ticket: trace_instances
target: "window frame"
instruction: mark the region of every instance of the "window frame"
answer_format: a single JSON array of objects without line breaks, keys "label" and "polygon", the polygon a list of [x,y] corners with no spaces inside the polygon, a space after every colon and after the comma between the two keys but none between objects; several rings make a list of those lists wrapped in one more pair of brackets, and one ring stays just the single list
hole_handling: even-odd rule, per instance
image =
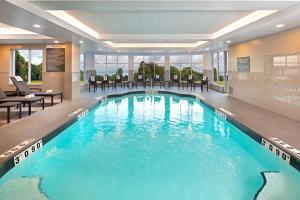
[{"label": "window frame", "polygon": [[[15,59],[16,51],[25,50],[29,51],[28,52],[28,71],[27,84],[32,85],[43,85],[43,77],[45,62],[44,58],[45,50],[45,49],[41,47],[39,48],[11,48],[10,51],[10,76],[15,76],[16,74],[16,66]],[[42,53],[42,71],[41,69],[42,76],[41,83],[39,84],[32,84],[32,73],[31,75],[32,69],[32,51],[41,51]],[[12,82],[9,77],[9,84],[13,84]]]}]

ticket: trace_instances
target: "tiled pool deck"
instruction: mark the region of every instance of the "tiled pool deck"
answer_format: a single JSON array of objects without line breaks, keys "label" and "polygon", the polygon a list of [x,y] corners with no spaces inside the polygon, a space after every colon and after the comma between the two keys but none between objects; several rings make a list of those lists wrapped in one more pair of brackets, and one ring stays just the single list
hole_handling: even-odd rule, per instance
[{"label": "tiled pool deck", "polygon": [[[52,107],[48,107],[45,110],[36,112],[29,117],[25,117],[20,120],[16,120],[12,123],[7,125],[0,124],[0,154],[2,154],[25,140],[33,138],[37,140],[43,138],[68,122],[70,118],[69,114],[81,108],[88,108],[97,103],[96,97],[104,97],[108,95],[124,93],[134,91],[142,91],[145,89],[141,87],[136,89],[122,89],[101,91],[99,88],[95,93],[93,92],[88,92],[86,89],[82,89],[80,99],[72,101],[65,101]],[[206,102],[214,107],[225,109],[234,115],[230,116],[237,120],[260,135],[265,138],[275,137],[282,140],[300,150],[300,122],[281,115],[252,105],[227,96],[227,95],[212,91],[201,93],[200,90],[193,91],[186,89],[179,89],[175,88],[171,89],[165,89],[157,87],[152,90],[169,91],[184,94],[191,94],[199,96]],[[0,158],[0,164],[4,162],[8,158]],[[40,110],[38,106],[36,109]]]}]

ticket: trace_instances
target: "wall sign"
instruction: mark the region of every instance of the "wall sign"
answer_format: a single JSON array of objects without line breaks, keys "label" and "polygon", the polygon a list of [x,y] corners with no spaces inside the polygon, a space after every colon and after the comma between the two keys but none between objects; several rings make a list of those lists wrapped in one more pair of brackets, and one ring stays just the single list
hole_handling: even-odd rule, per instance
[{"label": "wall sign", "polygon": [[46,71],[49,72],[65,72],[65,45],[47,45],[46,48]]},{"label": "wall sign", "polygon": [[39,141],[32,145],[28,148],[16,156],[14,158],[14,162],[15,166],[18,165],[18,164],[26,159],[38,150],[43,146],[42,141],[41,139],[40,141]]},{"label": "wall sign", "polygon": [[272,152],[280,158],[289,164],[290,162],[290,155],[284,151],[279,148],[275,145],[271,143],[267,140],[263,138],[262,139],[261,144],[267,149]]},{"label": "wall sign", "polygon": [[237,71],[240,72],[250,72],[250,56],[246,57],[238,57],[237,60]]}]

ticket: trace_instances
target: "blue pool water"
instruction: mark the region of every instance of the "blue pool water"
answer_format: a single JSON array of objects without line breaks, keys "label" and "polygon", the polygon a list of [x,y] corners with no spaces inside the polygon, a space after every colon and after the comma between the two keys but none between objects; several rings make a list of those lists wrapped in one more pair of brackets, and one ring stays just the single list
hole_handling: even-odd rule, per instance
[{"label": "blue pool water", "polygon": [[241,131],[193,99],[167,95],[156,95],[150,96],[140,95],[111,99],[99,105],[85,117],[72,125],[51,141],[40,150],[11,170],[0,180],[0,199],[10,200],[25,199],[78,200],[103,200],[187,200],[202,199],[243,200],[252,199],[263,184],[262,171],[276,171],[278,175],[273,184],[277,186],[276,190],[270,192],[274,199],[299,199],[300,195],[299,187],[300,177],[298,172],[266,150]]}]

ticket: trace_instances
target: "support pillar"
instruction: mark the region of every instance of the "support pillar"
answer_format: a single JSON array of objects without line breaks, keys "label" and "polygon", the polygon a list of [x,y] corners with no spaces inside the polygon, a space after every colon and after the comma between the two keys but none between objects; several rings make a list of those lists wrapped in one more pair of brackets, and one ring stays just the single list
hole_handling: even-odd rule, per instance
[{"label": "support pillar", "polygon": [[170,79],[170,55],[165,55],[165,62],[164,75],[164,79],[165,81],[169,81]]},{"label": "support pillar", "polygon": [[65,63],[64,84],[64,98],[69,100],[73,100],[79,98],[80,96],[80,48],[79,44],[73,43],[66,43],[65,46]]},{"label": "support pillar", "polygon": [[133,55],[129,55],[128,58],[128,79],[129,81],[133,81],[134,79],[134,74],[133,70],[134,66],[134,59]]},{"label": "support pillar", "polygon": [[96,75],[95,62],[95,54],[93,53],[86,53],[88,54],[84,54],[84,58],[85,74],[84,72],[85,78],[85,82],[88,83],[88,80],[91,75],[95,76]]}]

